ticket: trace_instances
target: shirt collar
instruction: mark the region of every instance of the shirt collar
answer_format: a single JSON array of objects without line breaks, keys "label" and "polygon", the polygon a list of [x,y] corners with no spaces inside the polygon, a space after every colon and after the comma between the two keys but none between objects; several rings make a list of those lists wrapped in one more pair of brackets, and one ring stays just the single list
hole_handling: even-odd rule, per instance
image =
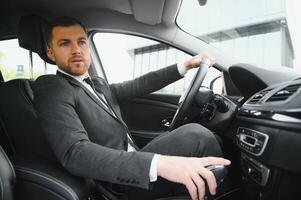
[{"label": "shirt collar", "polygon": [[82,83],[82,82],[85,78],[89,77],[88,73],[87,75],[83,75],[75,76],[68,73],[58,68],[57,70],[60,72],[73,78],[79,82]]}]

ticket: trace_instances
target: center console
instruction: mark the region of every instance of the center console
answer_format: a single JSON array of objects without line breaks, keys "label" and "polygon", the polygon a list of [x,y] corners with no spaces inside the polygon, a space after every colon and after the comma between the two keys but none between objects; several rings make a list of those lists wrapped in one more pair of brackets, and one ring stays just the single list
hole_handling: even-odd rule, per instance
[{"label": "center console", "polygon": [[[267,134],[258,131],[243,127],[239,127],[236,136],[236,142],[239,147],[245,151],[253,155],[258,156],[262,155],[262,154],[266,147],[269,137]],[[266,166],[251,157],[244,153],[241,153],[241,164],[242,170],[244,174],[247,178],[251,179],[255,182],[261,186],[265,186],[267,183],[269,177],[270,169]]]},{"label": "center console", "polygon": [[254,121],[254,120],[241,118],[238,122],[235,131],[235,137],[233,138],[240,151],[240,165],[242,178],[244,199],[247,200],[271,200],[294,199],[301,196],[301,162],[300,158],[301,146],[301,136],[300,131],[287,130],[283,128],[271,127],[261,120]]},{"label": "center console", "polygon": [[301,165],[300,154],[297,152],[301,152],[301,136],[298,124],[281,123],[261,118],[255,115],[251,117],[244,114],[240,115],[241,112],[238,112],[237,122],[235,128],[235,132],[234,141],[241,151],[240,152],[240,163],[243,185],[243,191],[246,200],[271,200],[294,199],[295,196],[301,196]]},{"label": "center console", "polygon": [[[241,151],[240,156],[240,164],[244,186],[244,191],[248,200],[271,200],[292,199],[296,196],[301,196],[301,164],[299,151],[301,153],[301,128],[300,124],[301,120],[301,93],[299,89],[300,85],[298,80],[297,90],[295,84],[288,83],[285,85],[281,85],[265,89],[259,92],[249,99],[239,110],[237,116],[237,124],[235,130],[235,136],[234,141]],[[273,96],[284,93],[278,91],[291,91],[290,88],[294,86],[295,90],[286,100],[273,100]]]},{"label": "center console", "polygon": [[236,136],[236,141],[238,145],[241,149],[243,149],[251,154],[258,156],[260,156],[263,152],[264,151],[268,141],[269,137],[267,134],[260,132],[247,128],[243,127],[239,127]]},{"label": "center console", "polygon": [[241,165],[245,178],[249,179],[253,181],[259,185],[263,187],[264,185],[265,187],[267,183],[269,178],[270,170],[268,167],[259,162],[243,153],[241,153]]}]

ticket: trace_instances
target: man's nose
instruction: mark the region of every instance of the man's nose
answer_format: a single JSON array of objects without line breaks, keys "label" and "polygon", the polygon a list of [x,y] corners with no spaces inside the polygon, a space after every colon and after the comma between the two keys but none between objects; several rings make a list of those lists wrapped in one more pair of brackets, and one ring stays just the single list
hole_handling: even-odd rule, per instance
[{"label": "man's nose", "polygon": [[81,53],[79,45],[76,43],[72,43],[72,54],[80,54]]}]

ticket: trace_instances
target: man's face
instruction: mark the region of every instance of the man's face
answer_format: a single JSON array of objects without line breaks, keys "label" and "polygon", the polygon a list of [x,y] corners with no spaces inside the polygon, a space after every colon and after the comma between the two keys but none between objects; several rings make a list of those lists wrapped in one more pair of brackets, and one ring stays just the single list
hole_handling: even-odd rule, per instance
[{"label": "man's face", "polygon": [[51,60],[55,61],[59,68],[64,71],[68,73],[76,76],[86,74],[89,68],[91,62],[90,51],[87,36],[83,28],[79,25],[75,25],[67,27],[58,26],[53,28],[52,33],[52,37],[51,46],[47,52],[48,56]]}]

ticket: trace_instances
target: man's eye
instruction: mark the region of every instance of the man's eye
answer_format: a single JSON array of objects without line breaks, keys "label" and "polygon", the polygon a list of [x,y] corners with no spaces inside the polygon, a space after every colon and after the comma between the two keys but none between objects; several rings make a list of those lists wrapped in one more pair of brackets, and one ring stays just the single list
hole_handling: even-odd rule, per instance
[{"label": "man's eye", "polygon": [[64,43],[60,43],[59,47],[60,46],[62,47],[67,46],[67,42],[62,42]]},{"label": "man's eye", "polygon": [[79,42],[80,45],[85,45],[86,43],[86,41],[84,40],[82,40],[80,41]]}]

